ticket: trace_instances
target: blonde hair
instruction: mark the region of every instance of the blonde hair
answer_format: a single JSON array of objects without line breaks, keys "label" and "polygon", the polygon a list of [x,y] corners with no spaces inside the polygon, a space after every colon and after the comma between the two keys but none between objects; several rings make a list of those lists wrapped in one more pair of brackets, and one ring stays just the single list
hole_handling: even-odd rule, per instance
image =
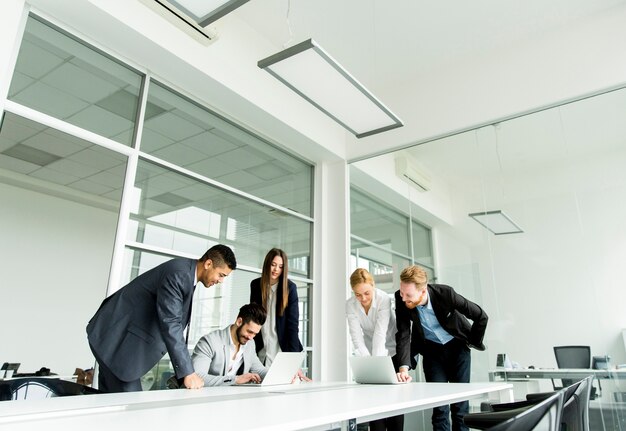
[{"label": "blonde hair", "polygon": [[361,268],[357,268],[350,276],[350,284],[352,289],[359,284],[363,283],[370,284],[373,288],[375,285],[374,280],[371,274],[365,269]]},{"label": "blonde hair", "polygon": [[414,283],[418,289],[428,284],[428,275],[424,269],[416,265],[413,265],[406,268],[401,272],[400,277],[401,282],[406,283]]}]

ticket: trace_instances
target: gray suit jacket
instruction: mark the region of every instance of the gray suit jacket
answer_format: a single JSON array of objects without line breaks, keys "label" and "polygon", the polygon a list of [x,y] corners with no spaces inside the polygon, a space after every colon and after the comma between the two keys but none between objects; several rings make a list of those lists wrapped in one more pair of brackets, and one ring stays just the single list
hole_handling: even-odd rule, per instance
[{"label": "gray suit jacket", "polygon": [[[235,384],[235,379],[226,375],[232,361],[230,353],[230,325],[223,329],[214,331],[202,337],[196,345],[192,355],[192,361],[195,372],[204,380],[205,386],[210,386],[231,385]],[[250,340],[246,344],[241,346],[243,350],[243,373],[257,373],[263,378],[267,373],[268,369],[264,366],[257,357],[254,340]]]},{"label": "gray suit jacket", "polygon": [[185,339],[184,330],[190,318],[197,259],[176,258],[164,263],[142,274],[103,301],[100,307],[87,326],[88,340],[97,360],[105,365],[122,381],[132,381],[138,379],[154,366],[168,352],[177,377],[181,378],[194,372]]}]

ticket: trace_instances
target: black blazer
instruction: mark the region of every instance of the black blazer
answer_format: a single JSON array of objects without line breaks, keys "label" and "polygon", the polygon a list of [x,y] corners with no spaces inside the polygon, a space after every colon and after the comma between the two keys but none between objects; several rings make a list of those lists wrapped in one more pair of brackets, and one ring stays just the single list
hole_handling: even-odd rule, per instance
[{"label": "black blazer", "polygon": [[[288,304],[282,316],[279,315],[279,308],[282,303],[282,278],[277,286],[276,299],[276,310],[267,310],[269,315],[273,311],[276,315],[276,330],[281,351],[288,352],[299,352],[303,350],[302,345],[298,337],[299,315],[297,288],[294,282],[288,279]],[[251,281],[250,286],[250,302],[262,305],[262,296],[260,283],[262,279],[258,278]],[[260,331],[255,337],[255,341],[257,353],[264,347],[264,340]]]},{"label": "black blazer", "polygon": [[87,326],[88,340],[97,360],[105,365],[122,381],[132,381],[138,379],[154,366],[168,352],[178,379],[194,372],[184,335],[184,329],[188,324],[190,317],[197,260],[182,258],[178,258],[166,262],[142,274],[104,300],[100,307]]},{"label": "black blazer", "polygon": [[[470,347],[480,350],[484,350],[483,339],[486,329],[488,317],[482,308],[454,291],[451,286],[436,284],[428,284],[428,290],[434,312],[440,325],[453,337],[464,342]],[[417,308],[409,309],[402,300],[398,289],[395,294],[397,332],[396,337],[396,346],[399,365],[409,365],[413,368],[417,366],[416,354],[424,354],[425,339]],[[472,325],[467,319],[473,320]]]}]

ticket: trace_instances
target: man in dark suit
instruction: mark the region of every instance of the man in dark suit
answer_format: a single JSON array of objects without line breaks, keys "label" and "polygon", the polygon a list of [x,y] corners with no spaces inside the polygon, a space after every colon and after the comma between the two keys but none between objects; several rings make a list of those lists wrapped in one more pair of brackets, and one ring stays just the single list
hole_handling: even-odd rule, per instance
[{"label": "man in dark suit", "polygon": [[[489,317],[479,306],[455,292],[453,288],[447,285],[429,284],[426,272],[418,266],[410,266],[402,271],[400,278],[400,289],[395,293],[397,330],[396,337],[396,346],[400,367],[398,376],[401,381],[409,381],[408,369],[417,367],[417,355],[421,354],[423,358],[423,370],[427,382],[454,382],[469,383],[471,360],[469,347],[484,350],[483,339]],[[449,416],[451,412],[453,430],[468,430],[463,421],[463,416],[468,413],[468,402],[464,401],[447,406],[433,408],[432,423],[434,431],[450,431]],[[472,320],[472,325],[467,319]]]},{"label": "man in dark suit", "polygon": [[231,249],[224,245],[214,245],[199,260],[183,258],[172,259],[142,274],[107,298],[103,302],[87,326],[88,341],[99,366],[98,381],[100,390],[107,392],[141,391],[140,378],[168,352],[177,378],[187,388],[201,388],[205,382],[194,372],[183,330],[189,323],[193,293],[198,281],[208,288],[220,282],[236,268],[236,259]]}]

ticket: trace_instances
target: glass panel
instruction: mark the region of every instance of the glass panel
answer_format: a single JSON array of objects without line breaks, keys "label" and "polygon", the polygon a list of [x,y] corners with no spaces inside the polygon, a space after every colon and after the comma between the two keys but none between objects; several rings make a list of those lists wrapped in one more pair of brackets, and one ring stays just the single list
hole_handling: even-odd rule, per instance
[{"label": "glass panel", "polygon": [[311,314],[312,285],[311,284],[291,279],[296,284],[299,304],[299,336],[304,348],[312,346],[312,330],[311,325],[312,323],[310,318]]},{"label": "glass panel", "polygon": [[141,145],[142,151],[263,199],[306,215],[311,215],[312,170],[311,166],[287,154],[192,102],[174,93],[156,82],[152,81],[149,87],[148,102]]},{"label": "glass panel", "polygon": [[260,275],[242,270],[235,270],[225,280],[225,282],[209,289],[205,288],[200,284],[195,292],[192,313],[192,321],[190,325],[189,342],[189,348],[192,349],[200,338],[210,332],[221,329],[235,322],[240,306],[249,303],[250,291],[250,282]]},{"label": "glass panel", "polygon": [[131,145],[138,104],[138,96],[142,78],[139,74],[102,54],[88,46],[74,39],[31,16],[28,20],[19,53],[9,92],[9,99],[68,122],[126,145]]},{"label": "glass panel", "polygon": [[3,263],[0,290],[2,317],[6,325],[2,332],[2,356],[21,364],[19,372],[32,374],[44,365],[59,376],[71,376],[77,367],[88,368],[93,364],[93,356],[86,341],[85,326],[105,297],[119,213],[121,191],[124,179],[126,157],[8,112],[4,116],[0,131],[0,259]]},{"label": "glass panel", "polygon": [[91,143],[8,112],[6,112],[2,122],[2,131],[0,135],[0,168],[51,184],[62,186],[59,192],[70,190],[90,196],[93,205],[109,208],[118,208],[120,203],[127,158],[123,155]]},{"label": "glass panel", "polygon": [[[583,375],[596,374],[594,385],[596,398],[589,409],[590,429],[611,430],[623,428],[626,359],[622,332],[626,326],[624,315],[626,291],[623,287],[623,268],[626,257],[626,179],[626,88],[603,94],[402,150],[430,169],[435,187],[412,201],[424,213],[430,213],[429,223],[436,234],[438,280],[453,287],[457,292],[481,306],[490,317],[484,341],[488,351],[472,353],[472,381],[484,381],[493,376],[503,376],[504,371],[496,369],[498,354],[507,354],[512,369],[506,371],[515,383],[516,398],[523,399],[527,392],[554,391],[552,377],[559,386],[561,379],[577,380]],[[467,215],[471,213],[500,210],[523,228],[523,233],[496,236]],[[590,346],[591,356],[578,375],[571,369],[557,369],[554,346]],[[608,371],[591,370],[594,357],[611,357]],[[381,159],[368,160],[369,165],[384,166]],[[380,175],[381,184],[392,171]],[[389,153],[383,160],[394,159]]]},{"label": "glass panel", "polygon": [[361,192],[351,187],[350,198],[351,226],[351,234],[375,243],[380,246],[408,256],[410,256],[409,247],[408,222],[408,218],[389,208]]},{"label": "glass panel", "polygon": [[[215,243],[226,243],[234,249],[239,264],[259,269],[268,250],[273,247],[281,248],[293,259],[298,258],[308,262],[311,248],[311,223],[223,191],[189,177],[164,169],[146,161],[140,160],[137,173],[131,213],[132,222],[128,231],[128,240],[147,244],[194,255],[200,255]],[[304,277],[310,278],[308,264],[301,264],[294,272],[299,274],[305,269]]]},{"label": "glass panel", "polygon": [[417,263],[431,267],[434,265],[433,259],[431,230],[428,228],[414,221],[411,224],[412,228],[413,242],[413,257],[416,263]]},{"label": "glass panel", "polygon": [[[393,253],[369,246],[353,238],[352,243],[350,274],[357,268],[363,268],[369,271],[374,278],[376,287],[392,295],[399,287],[399,275],[404,268],[410,265],[409,260]],[[349,286],[349,280],[345,281]]]}]

